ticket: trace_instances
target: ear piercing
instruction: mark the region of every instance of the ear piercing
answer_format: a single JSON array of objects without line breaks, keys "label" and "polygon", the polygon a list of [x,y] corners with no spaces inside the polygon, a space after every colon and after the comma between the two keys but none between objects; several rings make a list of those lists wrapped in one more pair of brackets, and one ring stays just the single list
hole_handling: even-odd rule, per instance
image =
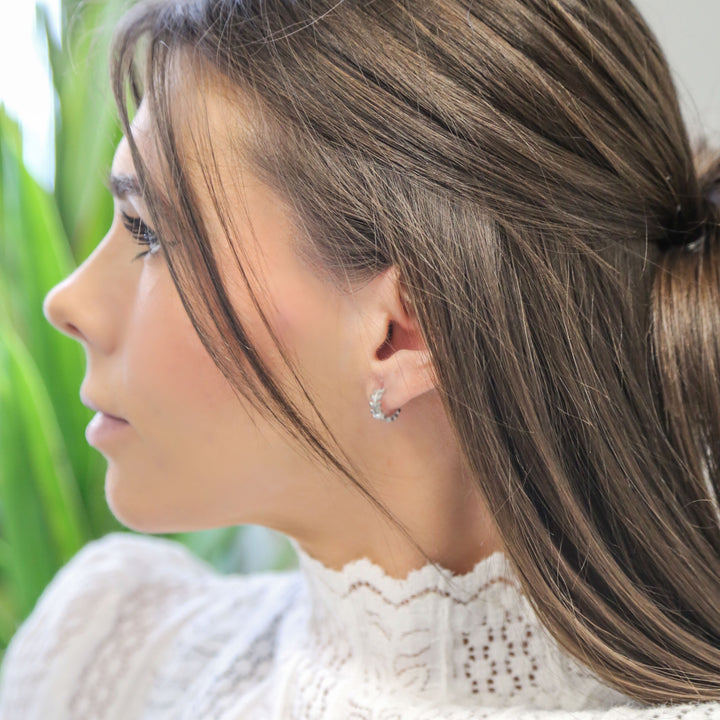
[{"label": "ear piercing", "polygon": [[400,409],[397,409],[391,416],[386,416],[383,412],[381,406],[381,399],[385,390],[384,386],[373,392],[369,403],[372,417],[376,419],[388,422],[394,421],[400,413]]}]

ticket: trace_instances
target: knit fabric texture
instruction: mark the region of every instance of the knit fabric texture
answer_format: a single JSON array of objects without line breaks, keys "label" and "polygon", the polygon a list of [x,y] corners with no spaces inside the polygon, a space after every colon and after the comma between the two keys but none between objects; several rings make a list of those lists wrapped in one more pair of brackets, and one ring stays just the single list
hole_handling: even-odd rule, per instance
[{"label": "knit fabric texture", "polygon": [[368,560],[353,561],[340,570],[331,570],[298,548],[300,570],[244,576],[218,574],[179,545],[163,539],[114,534],[88,545],[57,575],[9,646],[0,676],[0,717],[4,720],[416,720],[703,720],[720,717],[720,703],[647,707],[634,702],[611,689],[560,649],[541,625],[501,552],[479,562],[471,572],[456,577],[429,564],[403,579],[392,578]]}]

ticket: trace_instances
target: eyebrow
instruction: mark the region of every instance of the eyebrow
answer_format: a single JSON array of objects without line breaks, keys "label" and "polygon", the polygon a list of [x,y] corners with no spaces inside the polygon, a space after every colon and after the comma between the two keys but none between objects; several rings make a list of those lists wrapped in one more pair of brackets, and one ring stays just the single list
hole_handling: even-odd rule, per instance
[{"label": "eyebrow", "polygon": [[142,190],[138,178],[134,175],[109,173],[106,179],[105,183],[108,188],[114,197],[118,199],[124,199],[130,196],[142,197]]}]

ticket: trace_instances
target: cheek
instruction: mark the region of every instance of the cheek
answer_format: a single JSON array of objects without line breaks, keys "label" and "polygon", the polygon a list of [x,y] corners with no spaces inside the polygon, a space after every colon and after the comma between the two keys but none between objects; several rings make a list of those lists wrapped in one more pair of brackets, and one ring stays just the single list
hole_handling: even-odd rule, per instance
[{"label": "cheek", "polygon": [[273,272],[269,275],[267,283],[268,294],[272,299],[272,312],[269,320],[279,339],[297,358],[301,370],[314,385],[334,374],[335,349],[334,345],[340,321],[340,299],[333,291],[310,273],[302,268],[294,257],[278,256],[275,261]]},{"label": "cheek", "polygon": [[165,428],[174,431],[183,426],[189,431],[205,422],[212,409],[215,413],[230,401],[237,405],[231,388],[206,351],[183,307],[167,272],[164,277],[139,294],[132,320],[128,325],[128,335],[125,345],[125,385],[136,403],[143,403],[137,410],[144,421],[155,425],[156,431]]}]

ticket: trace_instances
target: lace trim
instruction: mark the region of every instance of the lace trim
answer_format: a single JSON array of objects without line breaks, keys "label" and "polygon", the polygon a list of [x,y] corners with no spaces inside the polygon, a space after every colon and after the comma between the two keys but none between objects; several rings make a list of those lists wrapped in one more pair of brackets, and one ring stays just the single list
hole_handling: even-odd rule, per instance
[{"label": "lace trim", "polygon": [[458,576],[429,564],[400,579],[389,576],[380,566],[365,558],[351,561],[339,570],[330,569],[295,545],[306,582],[310,609],[308,640],[320,664],[329,662],[328,652],[345,657],[344,665],[371,687],[391,683],[398,691],[419,696],[431,696],[444,703],[497,707],[528,705],[537,708],[579,710],[622,698],[563,652],[540,623],[503,553],[498,552],[478,562],[470,572]]}]

